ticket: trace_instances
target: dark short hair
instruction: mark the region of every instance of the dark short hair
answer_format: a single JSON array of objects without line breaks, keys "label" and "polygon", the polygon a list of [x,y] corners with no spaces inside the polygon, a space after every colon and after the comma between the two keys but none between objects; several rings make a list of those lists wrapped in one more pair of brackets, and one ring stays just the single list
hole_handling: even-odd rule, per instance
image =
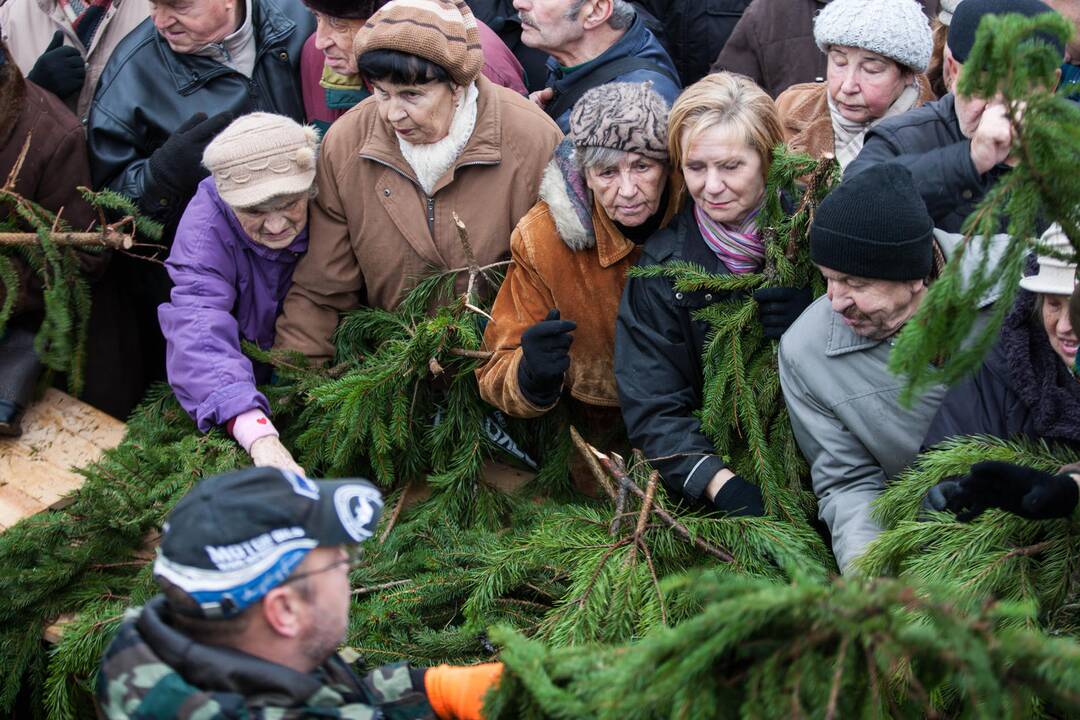
[{"label": "dark short hair", "polygon": [[411,85],[435,82],[451,82],[450,76],[446,69],[437,64],[413,54],[387,49],[379,49],[366,52],[357,57],[358,71],[370,81],[388,81],[396,84]]}]

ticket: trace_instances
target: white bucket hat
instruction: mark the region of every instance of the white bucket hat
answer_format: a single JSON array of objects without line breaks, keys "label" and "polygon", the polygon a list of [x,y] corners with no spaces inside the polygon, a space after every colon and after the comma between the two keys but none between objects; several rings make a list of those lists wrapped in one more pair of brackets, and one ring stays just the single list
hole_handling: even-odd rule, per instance
[{"label": "white bucket hat", "polygon": [[[1054,257],[1038,256],[1038,273],[1020,279],[1020,287],[1031,292],[1044,294],[1071,295],[1075,287],[1077,265]],[[1064,253],[1072,252],[1071,243],[1059,225],[1055,223],[1040,237],[1040,242],[1044,245]]]}]

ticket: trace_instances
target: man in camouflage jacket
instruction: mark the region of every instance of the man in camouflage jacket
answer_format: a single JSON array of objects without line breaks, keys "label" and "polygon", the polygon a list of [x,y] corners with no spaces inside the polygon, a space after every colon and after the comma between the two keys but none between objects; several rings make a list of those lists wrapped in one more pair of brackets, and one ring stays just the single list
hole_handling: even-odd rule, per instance
[{"label": "man in camouflage jacket", "polygon": [[143,607],[131,610],[103,657],[96,691],[100,715],[110,720],[250,718],[256,720],[289,720],[301,718],[480,720],[483,695],[499,678],[501,664],[421,669],[402,663],[383,666],[360,679],[335,649],[344,639],[351,593],[348,582],[351,555],[347,552],[373,533],[383,504],[378,490],[363,480],[315,481],[274,468],[253,468],[203,480],[177,504],[166,522],[153,576],[164,590]]}]

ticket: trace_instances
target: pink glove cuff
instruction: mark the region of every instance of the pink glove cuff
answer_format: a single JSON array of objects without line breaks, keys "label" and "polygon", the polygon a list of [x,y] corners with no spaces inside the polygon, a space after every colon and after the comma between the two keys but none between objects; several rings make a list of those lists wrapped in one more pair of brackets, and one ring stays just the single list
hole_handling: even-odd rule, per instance
[{"label": "pink glove cuff", "polygon": [[245,452],[250,452],[251,445],[258,439],[269,435],[278,436],[278,432],[268,417],[261,410],[256,408],[245,412],[238,415],[229,422],[227,426],[230,432],[238,443],[244,448]]}]

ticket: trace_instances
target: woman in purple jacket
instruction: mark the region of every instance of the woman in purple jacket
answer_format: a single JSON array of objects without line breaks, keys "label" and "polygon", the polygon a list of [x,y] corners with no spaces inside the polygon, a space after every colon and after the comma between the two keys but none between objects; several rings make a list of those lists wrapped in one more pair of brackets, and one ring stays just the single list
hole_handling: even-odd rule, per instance
[{"label": "woman in purple jacket", "polygon": [[296,262],[307,247],[307,209],[313,190],[318,132],[281,115],[253,113],[235,120],[207,146],[202,161],[212,174],[202,182],[182,216],[166,266],[174,285],[170,302],[159,306],[158,316],[167,344],[167,376],[178,400],[203,432],[223,424],[257,465],[271,465],[304,473],[281,442],[269,416],[269,404],[255,384],[269,380],[269,368],[256,366],[241,350],[241,339],[267,349],[273,344],[275,319],[289,287]]}]

